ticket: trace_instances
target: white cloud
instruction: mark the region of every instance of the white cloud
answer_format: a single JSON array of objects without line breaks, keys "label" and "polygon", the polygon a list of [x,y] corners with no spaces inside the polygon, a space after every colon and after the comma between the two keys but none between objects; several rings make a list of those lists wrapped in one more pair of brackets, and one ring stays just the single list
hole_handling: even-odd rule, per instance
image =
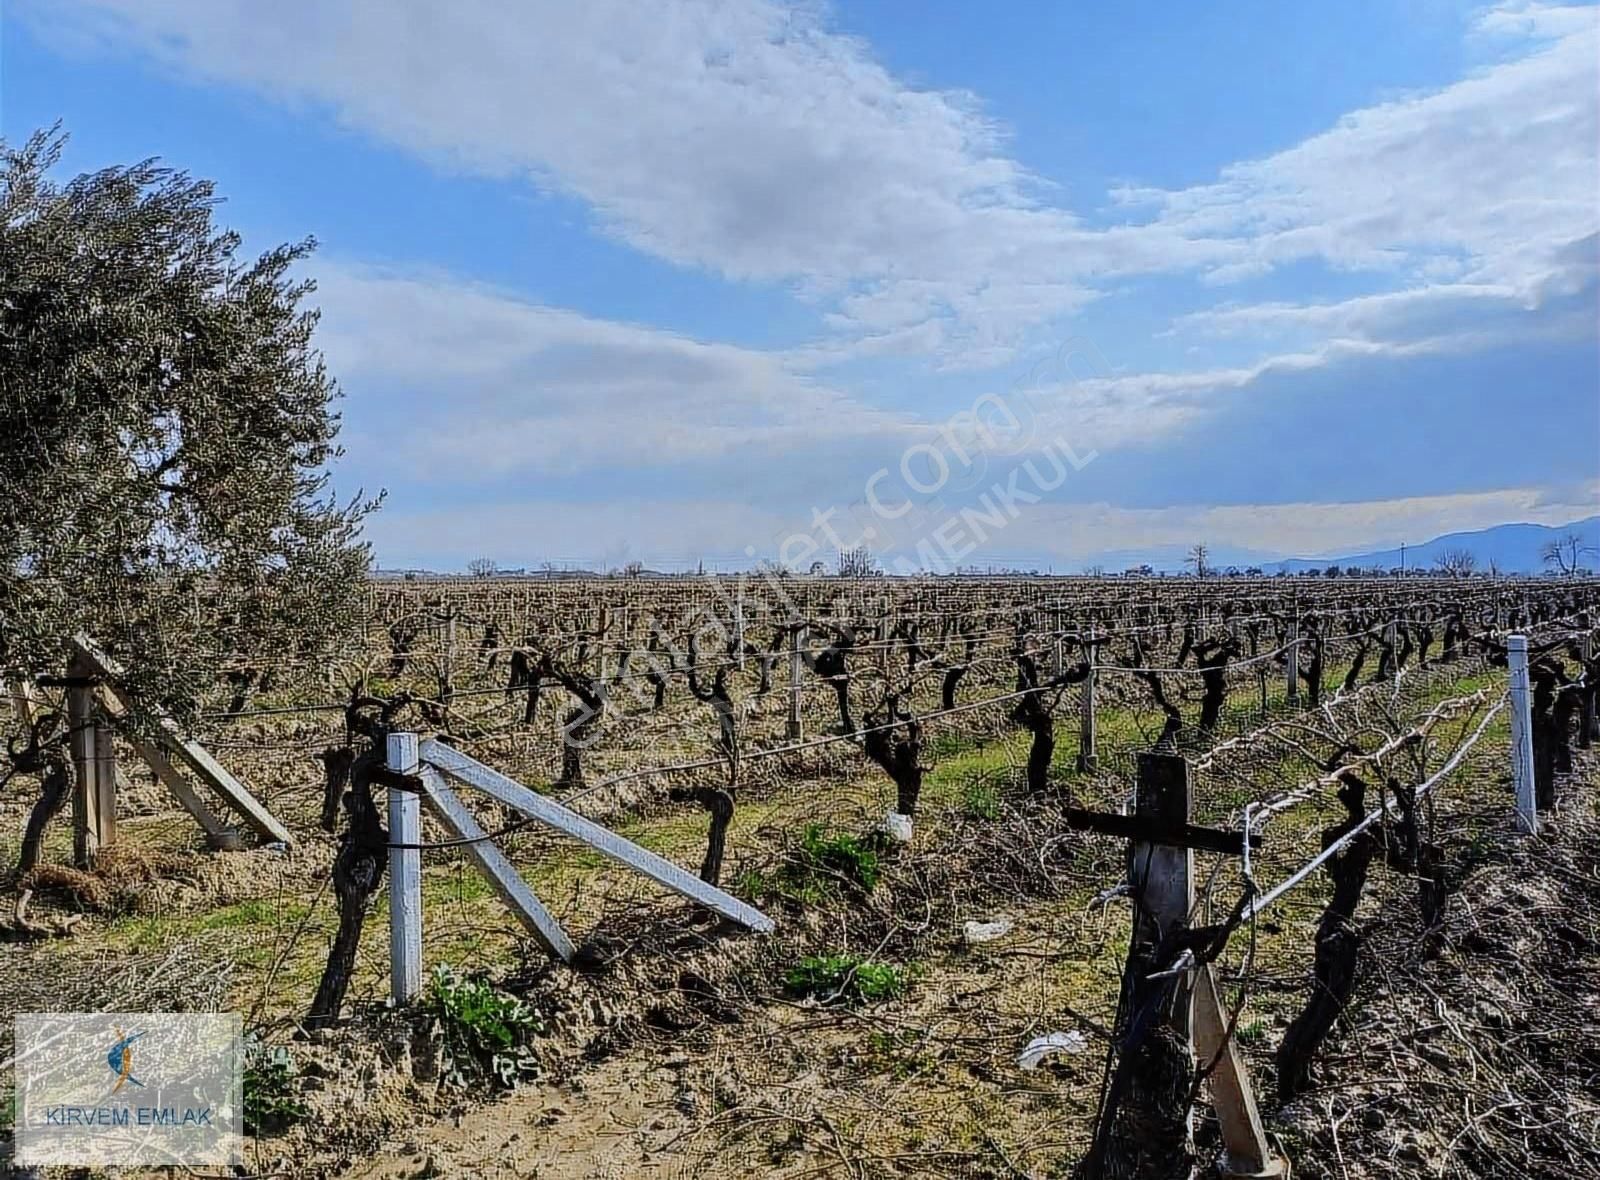
[{"label": "white cloud", "polygon": [[386,0],[260,4],[250,0],[46,0],[20,10],[49,37],[121,52],[132,50],[192,78],[247,87],[277,100],[326,108],[345,125],[409,149],[440,165],[500,177],[518,177],[585,200],[605,228],[642,251],[738,280],[797,281],[804,291],[837,307],[853,328],[885,331],[939,318],[979,346],[1012,338],[1017,328],[1080,305],[1090,293],[1068,279],[1070,255],[1149,252],[1081,232],[1070,213],[1037,203],[1035,178],[1004,152],[1004,135],[967,93],[911,89],[878,65],[862,42],[830,31],[816,9],[761,0],[694,0],[666,5],[465,0],[447,5],[396,5]]},{"label": "white cloud", "polygon": [[758,461],[780,448],[804,453],[838,440],[904,437],[914,426],[909,418],[872,409],[806,376],[791,373],[771,354],[700,341],[649,327],[603,320],[527,302],[507,293],[438,275],[409,274],[319,262],[317,300],[324,313],[318,341],[360,412],[362,432],[416,460],[415,473],[458,482],[536,468],[548,474],[631,465],[674,465],[746,450]]},{"label": "white cloud", "polygon": [[1445,271],[1462,284],[1507,287],[1515,299],[1531,302],[1580,290],[1595,277],[1597,144],[1600,140],[1600,68],[1600,12],[1592,8],[1519,7],[1492,11],[1479,27],[1505,33],[1519,30],[1552,40],[1436,92],[1420,94],[1350,113],[1333,128],[1276,155],[1223,168],[1219,181],[1174,192],[1125,192],[1123,200],[1153,202],[1159,211],[1152,223],[1188,236],[1221,239],[1238,245],[1241,254],[1212,276],[1227,279],[1312,257],[1342,268],[1391,271],[1405,277]]},{"label": "white cloud", "polygon": [[621,566],[635,557],[656,568],[690,568],[702,557],[710,562],[745,561],[744,546],[766,544],[792,522],[741,503],[722,500],[615,503],[576,503],[569,500],[512,500],[473,505],[466,509],[416,511],[394,506],[374,516],[365,528],[386,566],[464,569],[468,560],[490,555],[505,567],[536,566],[542,563]]},{"label": "white cloud", "polygon": [[1215,182],[1178,191],[1128,190],[1116,194],[1132,216],[1142,202],[1155,216],[1104,229],[1087,228],[1008,152],[1004,131],[969,93],[917,89],[888,73],[860,40],[834,32],[821,8],[769,0],[687,0],[667,5],[461,0],[449,5],[397,5],[388,0],[290,0],[26,0],[15,10],[47,36],[82,46],[141,54],[189,77],[249,88],[279,101],[329,111],[341,123],[450,168],[520,179],[583,199],[607,230],[646,253],[739,280],[787,283],[822,306],[843,340],[813,350],[811,363],[898,351],[937,355],[946,366],[1003,364],[1031,330],[1085,307],[1108,276],[1185,271],[1224,283],[1306,257],[1399,277],[1509,290],[1524,303],[1571,291],[1593,277],[1597,127],[1596,10],[1520,4],[1491,9],[1474,26],[1479,37],[1512,38],[1516,55],[1449,87],[1355,111],[1330,130],[1267,158],[1227,166]]}]

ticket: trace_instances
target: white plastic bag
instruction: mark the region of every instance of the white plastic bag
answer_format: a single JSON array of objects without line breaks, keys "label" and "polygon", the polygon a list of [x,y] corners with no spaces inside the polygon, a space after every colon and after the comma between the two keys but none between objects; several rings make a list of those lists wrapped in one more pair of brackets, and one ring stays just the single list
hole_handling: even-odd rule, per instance
[{"label": "white plastic bag", "polygon": [[910,816],[891,811],[885,817],[880,826],[880,830],[893,841],[903,844],[911,842],[913,832],[913,822]]},{"label": "white plastic bag", "polygon": [[1032,1039],[1019,1056],[1018,1063],[1023,1070],[1036,1070],[1047,1056],[1053,1053],[1079,1054],[1087,1049],[1087,1041],[1081,1032],[1056,1032]]},{"label": "white plastic bag", "polygon": [[964,928],[964,936],[967,943],[983,943],[993,941],[1005,936],[1013,929],[1013,923],[1008,919],[1002,918],[987,922],[971,921],[966,922]]}]

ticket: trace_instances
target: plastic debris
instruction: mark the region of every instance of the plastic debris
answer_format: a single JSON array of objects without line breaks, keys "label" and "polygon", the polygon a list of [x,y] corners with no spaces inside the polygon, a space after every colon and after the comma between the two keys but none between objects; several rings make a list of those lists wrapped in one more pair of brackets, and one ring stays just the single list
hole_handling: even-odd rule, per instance
[{"label": "plastic debris", "polygon": [[1056,1032],[1036,1038],[1028,1044],[1019,1056],[1018,1063],[1021,1068],[1027,1070],[1036,1070],[1048,1055],[1055,1053],[1079,1054],[1087,1050],[1087,1040],[1081,1032]]},{"label": "plastic debris", "polygon": [[1115,899],[1132,896],[1133,890],[1131,885],[1125,882],[1106,889],[1096,894],[1089,904],[1089,908],[1100,907],[1107,907]]},{"label": "plastic debris", "polygon": [[1008,919],[997,919],[989,922],[967,921],[964,927],[964,936],[967,943],[982,943],[996,940],[1008,934],[1013,929],[1013,923]]},{"label": "plastic debris", "polygon": [[897,812],[890,812],[885,817],[880,826],[880,830],[891,839],[898,843],[910,843],[913,833],[913,822],[911,817]]}]

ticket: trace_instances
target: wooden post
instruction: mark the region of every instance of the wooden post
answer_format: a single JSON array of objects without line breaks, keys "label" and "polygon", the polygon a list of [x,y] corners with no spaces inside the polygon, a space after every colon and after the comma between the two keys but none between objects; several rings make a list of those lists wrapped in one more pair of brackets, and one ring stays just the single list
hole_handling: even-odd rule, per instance
[{"label": "wooden post", "polygon": [[441,704],[448,708],[453,700],[453,669],[456,651],[456,613],[454,605],[446,607],[444,622],[444,638],[442,664],[439,687]]},{"label": "wooden post", "polygon": [[1194,989],[1193,1028],[1197,1061],[1202,1066],[1215,1061],[1208,1082],[1225,1150],[1219,1165],[1219,1175],[1234,1180],[1263,1180],[1290,1175],[1287,1161],[1278,1155],[1267,1139],[1245,1065],[1234,1038],[1225,1038],[1227,1021],[1211,964],[1207,964],[1196,976]]},{"label": "wooden post", "polygon": [[790,627],[789,689],[788,715],[786,736],[789,741],[803,740],[802,700],[803,652],[806,641],[806,624],[797,620]]},{"label": "wooden post", "polygon": [[1299,697],[1298,673],[1299,635],[1298,619],[1297,615],[1288,622],[1286,644],[1286,702],[1292,706],[1298,705]]},{"label": "wooden post", "polygon": [[1080,772],[1091,773],[1097,769],[1096,731],[1095,718],[1095,688],[1097,651],[1095,645],[1095,628],[1091,625],[1086,633],[1085,645],[1087,672],[1081,686],[1080,744],[1076,767]]},{"label": "wooden post", "polygon": [[744,615],[744,576],[741,572],[736,588],[736,597],[734,617],[734,633],[737,667],[742,672],[746,667]]},{"label": "wooden post", "polygon": [[1062,629],[1062,612],[1058,610],[1052,612],[1052,653],[1052,677],[1060,676],[1064,668],[1064,653]]},{"label": "wooden post", "polygon": [[[1579,728],[1579,744],[1581,748],[1589,748],[1594,740],[1600,737],[1600,730],[1597,726],[1596,694],[1588,691],[1582,699]],[[1585,612],[1579,615],[1578,622],[1581,633],[1578,639],[1578,653],[1587,675],[1589,662],[1593,659],[1593,637],[1589,613]]]},{"label": "wooden post", "polygon": [[[293,846],[293,835],[246,790],[242,784],[197,743],[185,737],[171,718],[158,711],[152,717],[159,727],[158,740],[163,747],[193,772],[234,810],[264,839]],[[81,668],[83,675],[101,677],[103,691],[109,694],[108,710],[133,711],[134,701],[119,681],[122,671],[117,662],[100,649],[85,635],[80,633],[74,640],[76,655],[74,667]]]},{"label": "wooden post", "polygon": [[117,788],[120,777],[115,755],[114,732],[98,703],[93,701],[95,774],[94,780],[98,795],[95,813],[98,824],[98,843],[101,851],[117,842]]},{"label": "wooden post", "polygon": [[[1266,1180],[1288,1176],[1288,1164],[1268,1143],[1245,1066],[1234,1042],[1225,1038],[1227,1020],[1210,963],[1173,978],[1171,1002],[1162,1008],[1162,1025],[1193,1052],[1183,1077],[1197,1064],[1212,1066],[1208,1082],[1225,1149],[1218,1174],[1238,1180]],[[1193,849],[1152,839],[1132,843],[1129,884],[1141,901],[1135,912],[1130,968],[1137,977],[1124,983],[1147,1006],[1162,972],[1169,972],[1174,964],[1153,957],[1164,944],[1170,948],[1172,931],[1188,928],[1195,901]],[[1177,833],[1193,821],[1189,762],[1179,755],[1140,754],[1137,771],[1135,816],[1157,829]],[[1192,1108],[1180,1113],[1166,1109],[1167,1122],[1153,1125],[1176,1133],[1177,1142],[1153,1143],[1134,1137],[1113,1138],[1112,1148],[1134,1171],[1175,1161],[1192,1152]],[[1171,1041],[1164,1050],[1149,1033],[1146,1066],[1158,1081],[1175,1062],[1161,1060],[1161,1054],[1174,1052]],[[1171,1097],[1158,1089],[1152,1094],[1125,1097],[1136,1104],[1144,1097],[1167,1103]],[[1142,1134],[1150,1125],[1143,1110],[1131,1126]]]},{"label": "wooden post", "polygon": [[[1193,1073],[1192,1030],[1193,989],[1191,972],[1171,973],[1176,957],[1171,932],[1187,927],[1194,900],[1192,849],[1151,839],[1136,839],[1130,847],[1128,885],[1137,900],[1123,989],[1125,1017],[1115,1032],[1127,1038],[1135,1013],[1143,1016],[1141,1031],[1123,1051],[1127,1082],[1105,1143],[1108,1157],[1098,1158],[1088,1174],[1120,1176],[1188,1176],[1194,1162],[1193,1117],[1188,1090]],[[1181,756],[1145,753],[1138,756],[1134,815],[1153,833],[1181,833],[1193,819],[1187,763]]]},{"label": "wooden post", "polygon": [[110,730],[101,721],[96,705],[88,667],[80,660],[73,660],[68,673],[83,683],[71,685],[67,690],[70,737],[69,747],[74,768],[72,807],[74,843],[74,863],[81,868],[90,869],[98,852],[115,840],[116,777]]},{"label": "wooden post", "polygon": [[[420,843],[420,796],[414,791],[392,787],[388,788],[390,921],[391,999],[396,1006],[408,1004],[420,994],[422,982],[421,850],[394,846]],[[386,768],[405,774],[418,774],[418,735],[407,733],[388,734],[386,752]]]},{"label": "wooden post", "polygon": [[[1133,844],[1130,885],[1139,892],[1144,904],[1135,911],[1135,937],[1156,941],[1174,925],[1187,925],[1194,901],[1192,848],[1138,841]],[[1135,816],[1169,830],[1180,830],[1193,821],[1188,761],[1180,755],[1141,753],[1138,757],[1135,796]]]},{"label": "wooden post", "polygon": [[1527,640],[1526,635],[1509,635],[1507,639],[1507,652],[1510,677],[1509,696],[1511,715],[1511,754],[1518,826],[1524,832],[1534,834],[1538,831],[1531,720],[1531,697],[1529,679]]}]

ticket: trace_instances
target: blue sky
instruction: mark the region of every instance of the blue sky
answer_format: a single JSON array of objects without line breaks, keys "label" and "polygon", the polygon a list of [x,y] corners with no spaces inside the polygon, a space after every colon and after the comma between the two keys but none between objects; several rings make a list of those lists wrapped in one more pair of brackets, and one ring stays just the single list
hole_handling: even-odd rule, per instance
[{"label": "blue sky", "polygon": [[74,171],[156,155],[215,182],[249,248],[316,235],[322,347],[346,394],[341,488],[387,488],[388,504],[368,528],[381,564],[459,567],[479,555],[512,567],[554,562],[830,561],[836,544],[863,538],[891,568],[999,563],[1069,570],[1134,554],[1172,558],[1197,540],[1238,559],[1360,551],[1516,519],[1555,524],[1594,513],[1600,500],[1600,354],[1596,354],[1600,15],[1594,7],[1406,3],[1069,6],[1049,3],[596,3],[184,0],[3,0],[0,34],[0,133],[14,140],[59,118],[72,137],[64,168]]}]

